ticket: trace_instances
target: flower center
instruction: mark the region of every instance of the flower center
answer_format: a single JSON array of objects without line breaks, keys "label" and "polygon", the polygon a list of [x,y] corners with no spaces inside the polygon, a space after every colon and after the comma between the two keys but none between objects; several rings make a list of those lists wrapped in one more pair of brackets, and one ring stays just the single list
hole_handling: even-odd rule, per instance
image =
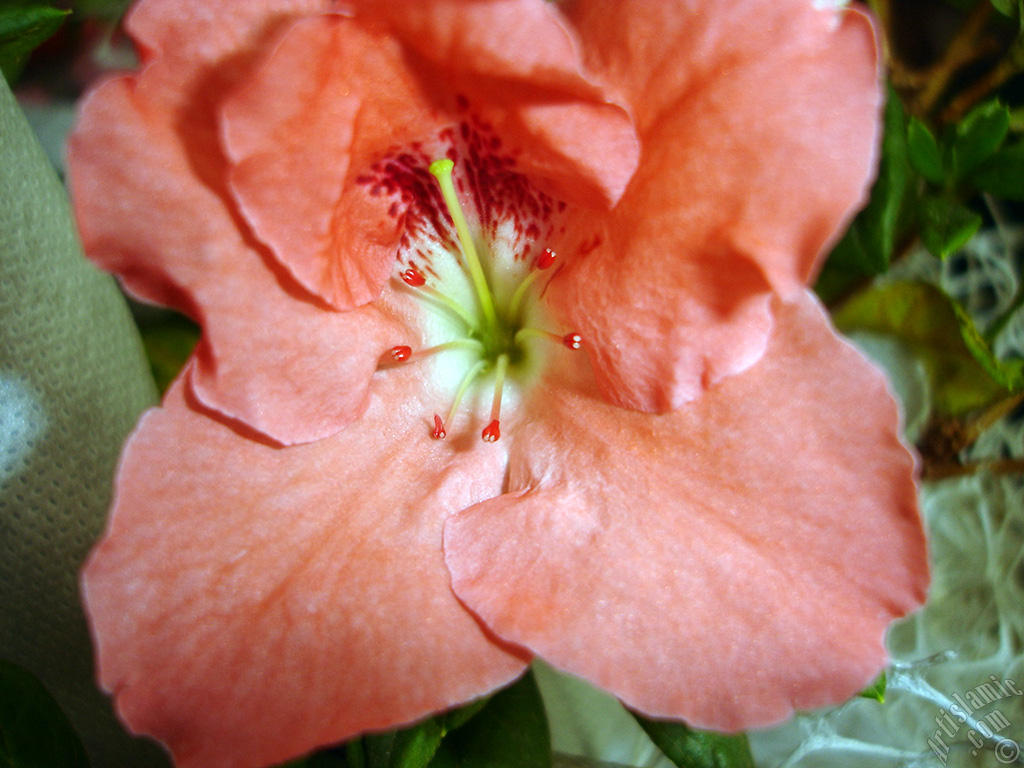
[{"label": "flower center", "polygon": [[454,161],[445,157],[430,164],[429,171],[434,178],[445,210],[450,218],[456,237],[443,245],[455,269],[446,269],[434,261],[428,274],[413,264],[399,274],[400,281],[432,310],[447,317],[450,340],[419,350],[403,344],[392,348],[389,353],[394,363],[405,364],[442,353],[459,352],[464,366],[445,419],[435,412],[432,436],[437,440],[445,437],[471,388],[489,380],[493,388],[489,420],[481,435],[485,442],[494,442],[500,438],[500,416],[503,396],[507,382],[525,378],[534,365],[532,347],[539,341],[553,341],[573,350],[581,349],[582,337],[576,333],[562,335],[534,326],[531,322],[536,316],[536,290],[539,277],[558,261],[555,252],[547,247],[533,258],[524,274],[521,268],[503,276],[492,258],[486,267],[480,252],[490,256],[493,244],[475,238],[467,221],[457,194],[453,177]]}]

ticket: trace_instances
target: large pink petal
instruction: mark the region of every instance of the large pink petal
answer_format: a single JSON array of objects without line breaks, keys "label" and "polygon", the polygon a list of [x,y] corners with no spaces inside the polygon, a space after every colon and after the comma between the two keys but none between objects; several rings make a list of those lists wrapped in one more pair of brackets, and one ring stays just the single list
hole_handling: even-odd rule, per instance
[{"label": "large pink petal", "polygon": [[500,142],[502,157],[515,158],[515,167],[543,190],[570,202],[604,208],[620,196],[636,166],[638,148],[631,121],[623,109],[606,101],[600,88],[581,72],[577,47],[557,13],[541,0],[506,0],[488,3],[389,3],[350,18],[323,16],[295,24],[249,86],[227,99],[223,115],[224,144],[233,163],[231,184],[240,207],[256,233],[305,287],[341,309],[374,300],[390,273],[402,230],[405,203],[359,182],[375,162],[413,150],[413,145],[439,146],[439,137],[475,120]]},{"label": "large pink petal", "polygon": [[370,729],[390,728],[483,694],[515,678],[526,662],[493,641],[452,595],[441,547],[443,521],[453,512],[501,491],[505,458],[502,448],[477,442],[469,449],[429,439],[416,371],[402,369],[377,379],[367,417],[330,439],[298,447],[272,448],[247,439],[193,410],[180,385],[173,387],[163,408],[147,413],[123,456],[110,528],[84,570],[84,592],[97,643],[101,683],[116,695],[120,715],[133,730],[154,735],[170,747],[180,768],[264,766]]},{"label": "large pink petal", "polygon": [[430,135],[437,130],[437,119],[403,56],[402,48],[393,37],[339,16],[322,16],[296,23],[250,84],[225,103],[222,121],[224,145],[232,161],[231,185],[241,210],[261,240],[270,246],[274,256],[308,289],[339,308],[348,309],[376,299],[394,267],[403,225],[390,196],[375,195],[354,180],[395,147]]},{"label": "large pink petal", "polygon": [[880,374],[834,334],[813,298],[780,309],[777,330],[763,359],[753,368],[718,385],[699,400],[669,415],[644,415],[605,404],[590,386],[555,385],[539,394],[511,434],[510,494],[485,502],[454,517],[446,527],[445,552],[457,595],[501,637],[525,646],[561,668],[587,678],[649,715],[684,719],[695,726],[731,730],[777,723],[793,710],[838,702],[868,683],[886,659],[882,636],[889,622],[921,604],[927,581],[925,544],[916,507],[913,459],[897,438],[897,411]]},{"label": "large pink petal", "polygon": [[277,275],[258,245],[248,241],[220,196],[195,178],[189,158],[165,112],[151,109],[132,79],[122,78],[108,82],[87,99],[71,142],[72,188],[86,252],[102,267],[118,274],[129,290],[145,299],[178,308],[202,323],[205,333],[193,379],[202,402],[286,444],[327,436],[356,416],[365,405],[366,387],[382,351],[409,338],[409,333],[381,308],[367,307],[348,314],[333,312],[303,296],[286,275]]},{"label": "large pink petal", "polygon": [[594,208],[605,208],[617,202],[637,167],[639,148],[632,118],[609,93],[604,84],[582,65],[580,43],[558,9],[546,0],[489,0],[480,3],[461,0],[404,1],[379,0],[370,3],[376,12],[386,14],[393,30],[431,67],[423,73],[428,80],[447,81],[447,87],[467,96],[484,120],[493,125],[507,146],[521,149],[516,166],[546,192],[569,203]]},{"label": "large pink petal", "polygon": [[820,10],[804,0],[713,0],[709,2],[576,3],[570,8],[592,65],[620,89],[634,111],[644,151],[639,168],[607,227],[580,236],[589,254],[566,253],[575,261],[552,287],[551,297],[585,333],[605,336],[602,356],[595,358],[602,387],[620,404],[649,411],[677,407],[711,384],[752,364],[768,338],[764,293],[793,294],[812,278],[831,243],[863,200],[874,166],[880,101],[875,36],[870,22],[858,11]]}]

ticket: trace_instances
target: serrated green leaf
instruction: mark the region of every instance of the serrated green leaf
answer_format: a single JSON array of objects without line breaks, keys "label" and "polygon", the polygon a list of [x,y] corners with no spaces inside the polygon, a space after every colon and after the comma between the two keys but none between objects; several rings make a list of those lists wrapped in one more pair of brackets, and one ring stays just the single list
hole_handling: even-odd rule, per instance
[{"label": "serrated green leaf", "polygon": [[4,7],[0,8],[0,70],[9,83],[13,83],[20,73],[29,55],[34,49],[57,31],[70,11],[62,10],[41,4],[15,3],[8,2]]},{"label": "serrated green leaf", "polygon": [[1006,138],[1010,123],[1010,114],[1007,108],[996,101],[990,101],[974,109],[957,125],[952,148],[954,175],[959,180],[964,179],[982,163],[996,152]]},{"label": "serrated green leaf", "polygon": [[859,697],[874,700],[884,704],[885,698],[886,687],[887,681],[884,670],[873,683],[858,694]]},{"label": "serrated green leaf", "polygon": [[959,416],[1009,394],[1009,387],[990,374],[964,339],[964,334],[972,336],[977,332],[963,329],[965,316],[952,299],[933,286],[921,283],[893,283],[874,288],[850,300],[833,315],[835,323],[843,332],[862,331],[895,336],[922,360],[927,372],[936,410],[940,415]]},{"label": "serrated green leaf", "polygon": [[944,185],[946,175],[941,153],[938,144],[934,135],[926,125],[916,118],[912,117],[909,122],[907,130],[907,145],[910,164],[924,179],[938,186]]},{"label": "serrated green leaf", "polygon": [[658,748],[679,768],[753,768],[754,764],[747,738],[744,734],[724,734],[693,729],[683,723],[651,720],[633,713],[634,717]]},{"label": "serrated green leaf", "polygon": [[446,736],[429,768],[550,768],[552,759],[550,737],[542,700],[532,672],[528,672],[519,681],[497,693],[473,716],[461,727]]},{"label": "serrated green leaf", "polygon": [[975,235],[982,223],[982,218],[978,213],[955,201],[940,197],[926,196],[920,201],[919,210],[921,240],[931,253],[943,259],[959,250]]},{"label": "serrated green leaf", "polygon": [[980,189],[997,197],[1024,202],[1024,143],[1019,143],[1000,150],[981,163],[970,176],[970,181]]},{"label": "serrated green leaf", "polygon": [[6,768],[88,768],[89,762],[82,744],[69,721],[42,683],[25,669],[6,660],[0,660],[0,765]]},{"label": "serrated green leaf", "polygon": [[901,102],[890,87],[884,114],[884,128],[878,174],[867,206],[858,214],[844,236],[832,251],[815,288],[825,301],[839,294],[850,284],[858,279],[883,273],[888,267],[899,240],[903,236],[908,205],[910,168],[908,157],[906,119]]}]

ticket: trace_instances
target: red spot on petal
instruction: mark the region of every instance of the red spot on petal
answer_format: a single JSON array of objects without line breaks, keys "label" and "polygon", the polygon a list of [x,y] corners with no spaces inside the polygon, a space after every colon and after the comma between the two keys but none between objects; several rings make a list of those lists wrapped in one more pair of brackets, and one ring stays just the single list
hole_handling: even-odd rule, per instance
[{"label": "red spot on petal", "polygon": [[412,353],[411,347],[404,345],[399,345],[394,347],[389,351],[393,359],[398,362],[402,362],[408,359]]},{"label": "red spot on petal", "polygon": [[414,268],[411,268],[402,273],[402,279],[408,286],[417,287],[424,285],[426,281],[425,277],[419,271]]},{"label": "red spot on petal", "polygon": [[499,420],[495,419],[482,431],[482,437],[483,441],[491,443],[497,441],[500,437],[500,433]]},{"label": "red spot on petal", "polygon": [[554,251],[547,247],[537,258],[535,264],[535,268],[539,270],[545,270],[551,267],[554,263],[556,259],[556,255]]},{"label": "red spot on petal", "polygon": [[572,350],[577,350],[581,348],[583,341],[582,336],[577,333],[570,333],[563,337],[562,340],[563,345]]},{"label": "red spot on petal", "polygon": [[445,438],[446,434],[443,423],[440,416],[438,414],[434,414],[434,429],[431,436],[435,439],[441,439]]}]

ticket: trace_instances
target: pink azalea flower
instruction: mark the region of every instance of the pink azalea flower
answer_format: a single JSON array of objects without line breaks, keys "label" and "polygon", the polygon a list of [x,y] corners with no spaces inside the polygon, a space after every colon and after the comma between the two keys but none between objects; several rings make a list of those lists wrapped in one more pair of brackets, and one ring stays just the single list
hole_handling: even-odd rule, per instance
[{"label": "pink azalea flower", "polygon": [[[108,81],[87,97],[70,149],[73,191],[87,252],[137,296],[183,310],[205,331],[188,368],[126,446],[109,530],[85,569],[83,589],[98,648],[99,675],[129,727],[166,742],[180,766],[264,766],[371,729],[395,727],[490,692],[517,678],[535,655],[604,687],[641,712],[717,729],[747,729],[847,697],[869,682],[884,662],[883,630],[922,601],[927,577],[910,456],[897,437],[897,412],[880,375],[835,334],[806,286],[864,194],[873,168],[880,101],[872,25],[858,12],[816,8],[810,0],[695,0],[552,4],[536,0],[356,0],[344,7],[330,0],[144,0],[127,22],[143,59],[140,72]],[[439,158],[455,161],[446,198]]]}]

